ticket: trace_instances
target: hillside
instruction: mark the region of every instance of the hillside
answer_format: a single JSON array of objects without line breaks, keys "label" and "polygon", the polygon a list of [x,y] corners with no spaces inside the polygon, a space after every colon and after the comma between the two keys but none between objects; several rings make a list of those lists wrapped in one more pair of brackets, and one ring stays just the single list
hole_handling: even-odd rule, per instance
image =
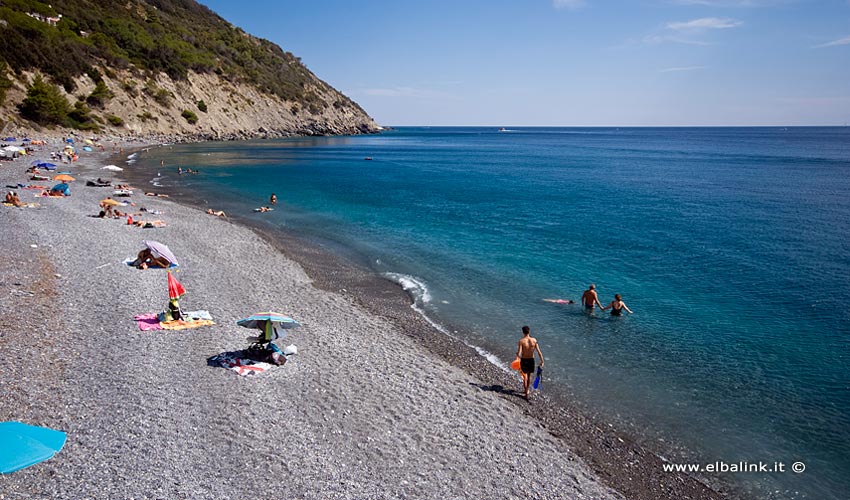
[{"label": "hillside", "polygon": [[343,134],[376,132],[380,128],[357,104],[315,76],[293,55],[268,41],[251,36],[193,0],[59,0],[48,3],[28,0],[0,0],[0,126],[4,128],[65,127],[104,132],[139,134],[173,134],[201,138],[230,138],[300,134]]}]

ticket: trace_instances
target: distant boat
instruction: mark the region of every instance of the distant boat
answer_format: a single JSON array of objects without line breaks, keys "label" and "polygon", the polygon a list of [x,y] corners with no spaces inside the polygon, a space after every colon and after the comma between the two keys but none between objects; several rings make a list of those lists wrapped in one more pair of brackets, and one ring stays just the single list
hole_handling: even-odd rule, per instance
[{"label": "distant boat", "polygon": [[509,131],[505,128],[503,127],[498,129],[499,132],[507,132]]},{"label": "distant boat", "polygon": [[364,160],[370,161],[374,159],[371,157],[366,157],[365,156]]}]

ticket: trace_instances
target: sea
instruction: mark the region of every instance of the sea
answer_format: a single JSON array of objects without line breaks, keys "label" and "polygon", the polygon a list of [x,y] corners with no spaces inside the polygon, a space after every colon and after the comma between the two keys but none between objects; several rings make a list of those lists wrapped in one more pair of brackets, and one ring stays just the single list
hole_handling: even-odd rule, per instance
[{"label": "sea", "polygon": [[[508,368],[524,325],[530,326],[546,359],[542,391],[563,389],[581,405],[656,448],[669,463],[702,466],[703,474],[755,498],[850,499],[850,127],[682,128],[400,127],[375,135],[202,143],[153,147],[127,159],[128,170],[147,179],[146,190],[166,190],[259,227],[286,229],[402,285],[414,299],[413,307],[439,328],[473,346],[493,362]],[[578,300],[592,282],[606,305],[619,293],[633,314],[617,317],[543,299]],[[267,205],[273,192],[279,201],[272,212],[257,213],[252,210]],[[198,172],[178,175],[178,167]]]}]

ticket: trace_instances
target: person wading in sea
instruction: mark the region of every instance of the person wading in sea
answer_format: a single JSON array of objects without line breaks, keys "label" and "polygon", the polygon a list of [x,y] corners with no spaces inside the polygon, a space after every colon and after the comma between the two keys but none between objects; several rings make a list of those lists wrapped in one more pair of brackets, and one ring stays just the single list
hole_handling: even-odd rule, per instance
[{"label": "person wading in sea", "polygon": [[536,339],[530,336],[530,329],[527,325],[522,327],[523,337],[519,340],[518,347],[517,356],[520,360],[520,370],[523,382],[524,396],[528,400],[532,374],[535,372],[535,360],[534,356],[535,350],[540,358],[540,366],[543,367],[544,363],[544,359]]},{"label": "person wading in sea", "polygon": [[602,304],[599,302],[597,293],[595,289],[595,284],[590,284],[589,289],[584,292],[582,296],[581,301],[585,310],[589,311],[593,311],[596,304],[601,309],[603,308]]},{"label": "person wading in sea", "polygon": [[617,316],[621,316],[623,310],[627,311],[630,315],[632,312],[626,305],[623,301],[620,294],[615,294],[614,300],[608,306],[602,307],[603,311],[611,308],[611,315]]}]

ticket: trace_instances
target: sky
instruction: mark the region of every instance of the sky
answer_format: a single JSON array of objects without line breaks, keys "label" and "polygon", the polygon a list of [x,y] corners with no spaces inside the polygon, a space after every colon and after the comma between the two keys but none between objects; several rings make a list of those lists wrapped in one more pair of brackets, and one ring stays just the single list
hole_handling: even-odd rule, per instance
[{"label": "sky", "polygon": [[850,122],[850,0],[367,0],[252,0],[199,0],[228,21],[295,54],[317,76],[355,100],[381,125],[584,126],[655,126],[844,125]]}]

